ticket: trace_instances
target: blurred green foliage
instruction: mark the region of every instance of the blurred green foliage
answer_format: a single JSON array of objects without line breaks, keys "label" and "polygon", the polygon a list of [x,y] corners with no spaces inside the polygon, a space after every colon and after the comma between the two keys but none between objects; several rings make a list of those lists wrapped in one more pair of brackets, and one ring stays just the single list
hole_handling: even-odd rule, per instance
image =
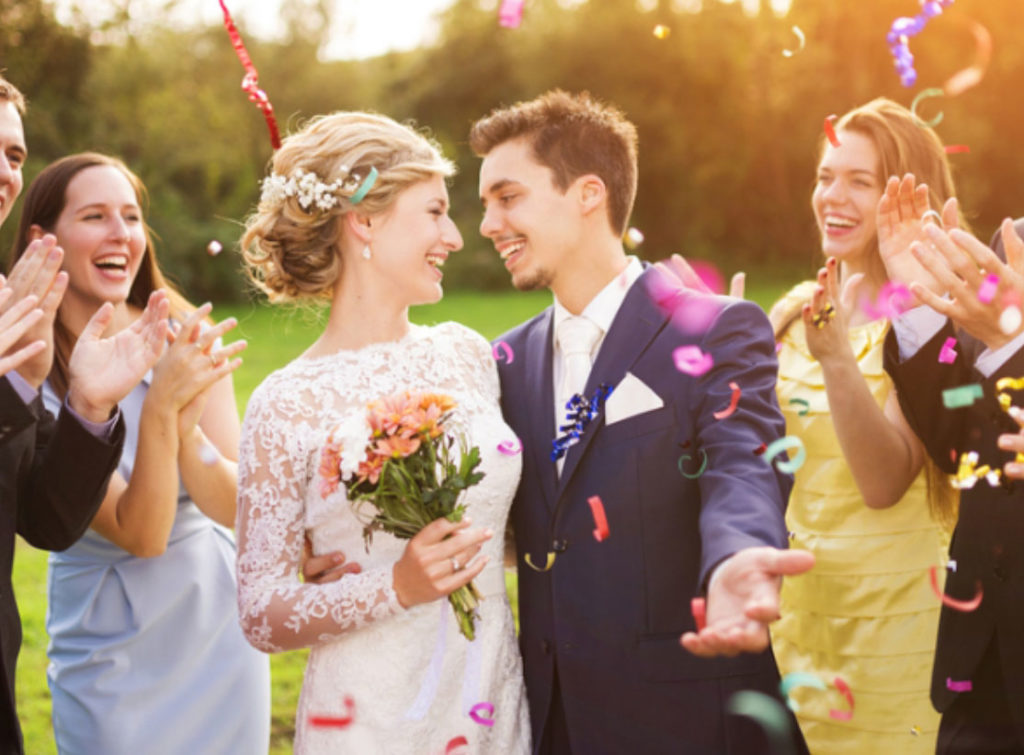
[{"label": "blurred green foliage", "polygon": [[[534,96],[550,88],[585,89],[620,106],[638,126],[641,142],[639,195],[632,223],[646,233],[643,255],[652,260],[674,251],[713,260],[727,273],[741,267],[778,268],[805,275],[817,262],[817,240],[808,202],[824,118],[883,94],[909,105],[914,94],[974,62],[975,51],[970,19],[984,24],[993,35],[994,56],[982,84],[955,98],[929,101],[946,114],[938,130],[946,142],[969,144],[972,153],[952,157],[963,203],[978,232],[987,235],[1004,215],[1024,214],[1016,187],[1024,172],[1019,123],[1024,122],[1024,100],[1014,90],[1024,78],[1024,49],[1014,39],[1024,9],[1018,0],[960,0],[911,41],[920,83],[911,91],[900,86],[884,39],[893,18],[920,10],[915,0],[868,0],[852,3],[795,0],[787,16],[745,14],[739,4],[704,0],[702,12],[685,12],[675,0],[639,4],[626,0],[530,0],[520,29],[500,29],[493,0],[457,0],[442,16],[436,45],[366,60],[318,62],[318,50],[326,41],[332,4],[323,0],[295,0],[283,12],[284,41],[271,43],[245,38],[285,133],[313,114],[340,109],[372,109],[428,127],[461,168],[452,186],[453,213],[467,246],[445,271],[449,287],[507,288],[507,277],[488,244],[475,231],[480,218],[476,181],[478,166],[465,141],[471,121],[497,106]],[[263,118],[238,87],[243,73],[222,26],[184,30],[135,24],[128,10],[101,29],[59,26],[45,0],[0,0],[0,69],[30,97],[28,179],[50,160],[72,151],[94,149],[120,155],[144,178],[153,199],[148,219],[160,234],[163,265],[193,299],[242,299],[244,290],[234,253],[210,259],[204,249],[213,238],[232,251],[271,152]],[[796,46],[793,24],[806,33],[806,48],[789,58],[781,51]],[[0,234],[0,247],[10,248],[13,221]],[[665,40],[651,34],[656,23],[672,30]]]}]

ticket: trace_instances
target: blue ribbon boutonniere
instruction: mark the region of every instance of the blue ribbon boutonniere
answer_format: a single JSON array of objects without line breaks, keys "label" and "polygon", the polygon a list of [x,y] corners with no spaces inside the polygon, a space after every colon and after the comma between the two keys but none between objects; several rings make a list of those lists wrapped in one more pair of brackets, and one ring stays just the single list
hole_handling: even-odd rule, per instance
[{"label": "blue ribbon boutonniere", "polygon": [[556,461],[565,455],[569,447],[577,443],[588,425],[600,411],[601,407],[613,390],[613,386],[602,384],[597,387],[592,396],[588,399],[581,393],[575,394],[566,404],[566,424],[560,425],[559,430],[562,434],[556,437],[552,443],[551,461]]}]

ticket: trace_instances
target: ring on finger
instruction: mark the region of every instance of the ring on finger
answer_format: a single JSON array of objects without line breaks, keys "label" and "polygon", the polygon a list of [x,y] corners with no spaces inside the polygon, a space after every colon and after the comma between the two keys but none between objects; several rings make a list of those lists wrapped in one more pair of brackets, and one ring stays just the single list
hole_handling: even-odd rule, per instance
[{"label": "ring on finger", "polygon": [[216,369],[221,363],[216,359],[212,353],[206,355],[210,360],[212,368]]},{"label": "ring on finger", "polygon": [[815,314],[812,319],[812,322],[816,328],[821,329],[827,324],[835,318],[835,309],[832,303],[827,303],[818,314]]},{"label": "ring on finger", "polygon": [[464,568],[464,565],[460,564],[457,559],[453,555],[450,559],[453,569],[453,573],[457,572]]}]

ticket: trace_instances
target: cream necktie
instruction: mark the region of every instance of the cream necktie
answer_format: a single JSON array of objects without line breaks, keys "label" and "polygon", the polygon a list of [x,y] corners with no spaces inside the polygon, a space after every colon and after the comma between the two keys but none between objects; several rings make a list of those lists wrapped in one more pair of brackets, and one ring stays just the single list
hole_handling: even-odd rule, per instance
[{"label": "cream necktie", "polygon": [[564,424],[565,405],[574,394],[582,392],[585,388],[591,367],[591,353],[602,332],[596,324],[584,316],[570,316],[558,324],[556,335],[562,357],[562,373],[556,396],[559,412],[555,422],[559,425]]}]

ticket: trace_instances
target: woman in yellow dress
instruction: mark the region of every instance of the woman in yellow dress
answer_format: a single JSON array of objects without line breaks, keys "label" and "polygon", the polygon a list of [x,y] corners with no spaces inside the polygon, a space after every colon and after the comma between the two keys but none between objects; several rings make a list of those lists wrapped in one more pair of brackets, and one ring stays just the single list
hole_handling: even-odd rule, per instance
[{"label": "woman in yellow dress", "polygon": [[[953,183],[941,140],[903,107],[882,97],[847,113],[835,125],[838,145],[824,139],[812,203],[827,261],[815,280],[799,284],[773,307],[771,317],[779,345],[778,396],[787,421],[787,432],[801,439],[808,455],[796,478],[786,517],[792,547],[812,550],[817,564],[809,574],[785,580],[781,598],[781,619],[772,628],[772,643],[781,674],[809,671],[830,685],[827,691],[798,687],[790,695],[811,753],[934,752],[939,719],[928,698],[940,604],[929,583],[929,567],[938,566],[941,586],[955,499],[951,486],[927,465],[924,448],[906,423],[881,359],[890,319],[879,316],[889,292],[876,231],[876,209],[890,177],[912,173],[927,184],[932,206],[944,206],[947,220],[957,217]],[[848,720],[831,713],[850,709],[833,684],[838,676],[850,687],[856,707]]]}]

